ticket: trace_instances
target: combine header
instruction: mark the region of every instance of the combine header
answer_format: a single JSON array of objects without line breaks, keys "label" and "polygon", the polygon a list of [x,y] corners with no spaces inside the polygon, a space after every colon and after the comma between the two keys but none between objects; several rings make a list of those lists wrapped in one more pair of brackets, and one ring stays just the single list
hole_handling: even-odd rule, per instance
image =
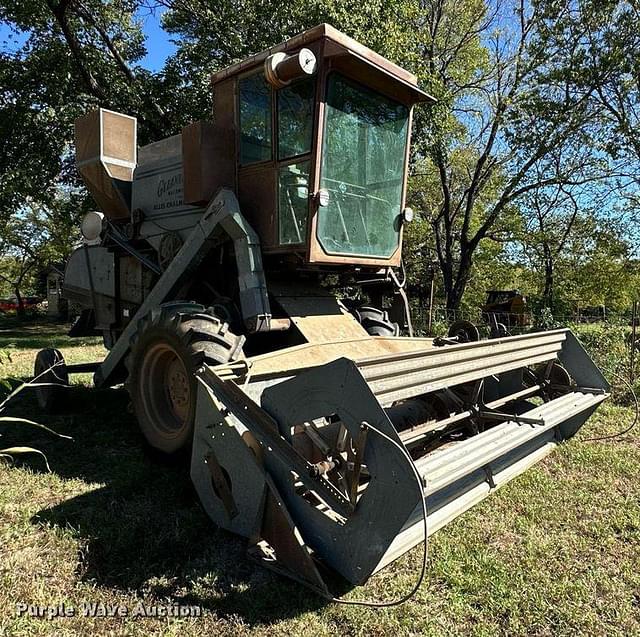
[{"label": "combine header", "polygon": [[[214,122],[196,122],[175,136],[137,149],[135,118],[100,109],[77,121],[77,165],[101,212],[88,213],[82,224],[84,242],[69,259],[64,282],[65,297],[83,308],[71,335],[102,334],[109,353],[94,371],[96,386],[126,385],[140,428],[151,446],[168,454],[190,449],[192,479],[206,511],[218,525],[247,538],[252,555],[329,597],[325,571],[337,573],[352,584],[359,584],[456,517],[572,436],[607,396],[608,384],[568,329],[481,341],[473,325],[456,325],[446,339],[402,337],[382,305],[383,297],[393,297],[410,327],[406,295],[394,270],[400,266],[402,230],[413,214],[404,204],[413,105],[433,99],[418,88],[415,77],[327,25],[322,25],[214,75]],[[59,351],[43,350],[35,363],[39,373],[56,364],[52,381],[80,369],[65,366]],[[362,308],[334,293],[348,285],[365,287],[370,302]],[[57,387],[40,387],[42,406],[53,405]]]}]

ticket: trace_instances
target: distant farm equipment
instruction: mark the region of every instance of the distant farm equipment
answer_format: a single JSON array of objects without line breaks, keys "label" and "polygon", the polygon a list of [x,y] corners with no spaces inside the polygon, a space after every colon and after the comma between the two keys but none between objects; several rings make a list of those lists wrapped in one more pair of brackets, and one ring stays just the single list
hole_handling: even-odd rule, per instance
[{"label": "distant farm equipment", "polygon": [[523,328],[531,325],[531,315],[528,311],[527,300],[518,290],[488,290],[485,304],[481,308],[483,318],[496,336],[501,335],[505,335],[513,328]]}]

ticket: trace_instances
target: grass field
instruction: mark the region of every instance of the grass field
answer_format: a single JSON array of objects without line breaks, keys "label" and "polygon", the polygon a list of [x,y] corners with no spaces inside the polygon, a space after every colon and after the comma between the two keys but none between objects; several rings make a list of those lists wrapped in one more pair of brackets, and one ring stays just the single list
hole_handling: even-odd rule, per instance
[{"label": "grass field", "polygon": [[[146,452],[122,390],[91,391],[87,376],[75,379],[62,414],[55,417],[41,415],[27,389],[6,413],[33,418],[74,439],[64,440],[16,425],[2,427],[0,446],[27,444],[45,450],[53,472],[45,473],[42,461],[35,456],[16,465],[0,464],[0,635],[132,635],[269,634],[332,635],[631,635],[640,633],[640,429],[619,441],[583,442],[586,437],[621,430],[633,415],[630,409],[607,404],[572,441],[431,539],[428,575],[417,595],[407,604],[383,611],[328,604],[298,586],[245,559],[245,542],[213,527],[196,500],[185,466],[163,462]],[[69,362],[95,360],[104,352],[97,339],[74,340],[64,337],[64,326],[30,324],[26,326],[0,324],[0,348],[11,355],[0,364],[0,377],[28,377],[37,349],[52,345],[61,349]],[[203,608],[203,617],[176,619],[131,617],[108,618],[69,617],[50,620],[16,615],[16,602],[80,608],[83,601],[126,605],[131,609],[141,600],[149,604],[191,604]],[[418,547],[346,598],[394,598],[410,588],[419,570],[421,552]]]}]

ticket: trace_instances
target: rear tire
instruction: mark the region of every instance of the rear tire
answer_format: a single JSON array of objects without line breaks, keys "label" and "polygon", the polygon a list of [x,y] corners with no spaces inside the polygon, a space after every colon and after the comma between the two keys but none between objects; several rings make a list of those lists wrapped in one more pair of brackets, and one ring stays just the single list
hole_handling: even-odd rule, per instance
[{"label": "rear tire", "polygon": [[357,319],[369,335],[375,336],[396,337],[400,335],[400,328],[398,324],[389,320],[388,312],[372,307],[362,306],[353,311]]},{"label": "rear tire", "polygon": [[216,365],[241,357],[244,338],[229,331],[228,326],[198,304],[184,304],[165,305],[142,320],[126,361],[128,372],[127,387],[135,414],[142,432],[150,446],[166,454],[172,454],[191,446],[195,416],[197,382],[195,373],[203,364]]},{"label": "rear tire", "polygon": [[69,385],[69,376],[63,355],[59,350],[52,348],[47,348],[39,351],[36,357],[34,365],[34,376],[36,384],[42,383],[44,385],[35,387],[36,398],[39,406],[45,413],[55,412],[61,403],[61,398],[65,387]]}]

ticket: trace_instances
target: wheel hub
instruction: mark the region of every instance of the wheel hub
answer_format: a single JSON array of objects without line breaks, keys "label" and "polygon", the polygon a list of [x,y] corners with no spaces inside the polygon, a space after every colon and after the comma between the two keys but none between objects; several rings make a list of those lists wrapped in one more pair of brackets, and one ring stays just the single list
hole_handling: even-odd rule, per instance
[{"label": "wheel hub", "polygon": [[190,391],[189,382],[183,365],[179,358],[175,357],[168,366],[167,371],[167,386],[171,405],[175,414],[182,419],[186,417],[188,408],[190,401]]},{"label": "wheel hub", "polygon": [[189,420],[192,401],[191,381],[183,360],[171,345],[165,342],[160,342],[151,347],[146,351],[140,372],[140,388],[142,401],[148,420],[153,423],[159,429],[171,435],[181,430]]}]

